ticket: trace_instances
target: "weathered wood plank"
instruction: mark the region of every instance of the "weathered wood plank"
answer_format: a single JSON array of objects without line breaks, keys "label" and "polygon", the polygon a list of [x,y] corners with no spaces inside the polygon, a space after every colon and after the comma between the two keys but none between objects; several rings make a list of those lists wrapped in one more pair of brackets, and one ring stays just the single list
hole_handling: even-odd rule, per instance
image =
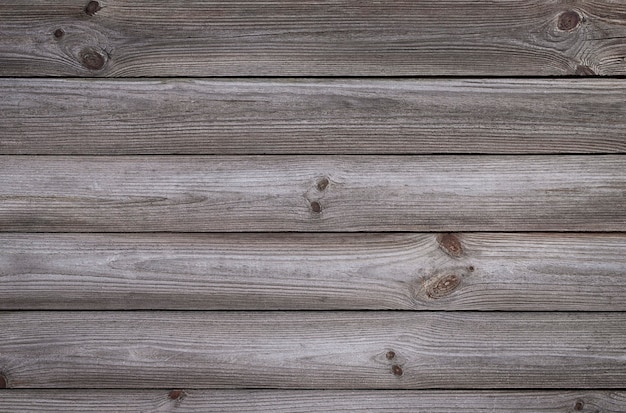
[{"label": "weathered wood plank", "polygon": [[589,79],[553,80],[253,80],[116,80],[95,82],[90,80],[0,79],[0,154],[23,154],[314,154],[539,153],[626,153],[626,84],[620,80]]},{"label": "weathered wood plank", "polygon": [[15,0],[1,6],[0,19],[3,23],[0,39],[0,76],[183,76],[338,75],[345,76],[378,75],[487,75],[505,76],[552,75],[626,75],[626,3],[608,0],[582,0],[574,3],[557,0],[511,0],[489,1],[452,0],[363,2],[354,0],[330,0],[306,2],[298,0],[258,1],[213,1],[173,2],[166,0],[105,0],[86,10],[87,0]]},{"label": "weathered wood plank", "polygon": [[199,235],[135,234],[96,235],[88,234],[0,234],[0,309],[66,309],[297,310],[397,309],[402,310],[517,310],[626,311],[626,234],[530,234],[471,233],[467,234],[206,234]]},{"label": "weathered wood plank", "polygon": [[570,313],[374,312],[65,312],[0,312],[0,368],[11,388],[251,388],[350,389],[409,389],[432,388],[461,389],[499,388],[621,388],[626,380],[626,313]]},{"label": "weathered wood plank", "polygon": [[192,232],[215,231],[510,231],[626,231],[626,157],[608,155],[602,156],[304,156],[124,157],[0,156],[0,231],[95,231],[99,232],[168,231]]},{"label": "weathered wood plank", "polygon": [[521,412],[544,413],[596,412],[611,413],[623,413],[626,409],[626,392],[622,391],[428,391],[381,390],[377,391],[287,390],[113,390],[14,390],[0,392],[0,410],[7,413],[57,412],[61,413],[80,412],[191,412],[243,413],[248,412],[296,413],[317,412],[352,412],[471,413],[517,413]]}]

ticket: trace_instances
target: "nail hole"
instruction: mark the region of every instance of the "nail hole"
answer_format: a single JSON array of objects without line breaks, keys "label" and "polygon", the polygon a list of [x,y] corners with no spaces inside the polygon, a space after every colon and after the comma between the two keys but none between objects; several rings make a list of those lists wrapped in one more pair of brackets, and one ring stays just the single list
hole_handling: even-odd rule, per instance
[{"label": "nail hole", "polygon": [[53,34],[55,38],[59,39],[63,37],[65,33],[63,29],[59,28],[60,29],[56,29]]},{"label": "nail hole", "polygon": [[396,364],[392,366],[392,371],[395,376],[401,376],[403,375],[403,371],[401,367],[398,365]]},{"label": "nail hole", "polygon": [[396,355],[394,351],[390,351],[386,353],[386,357],[389,361],[390,360],[394,359]]}]

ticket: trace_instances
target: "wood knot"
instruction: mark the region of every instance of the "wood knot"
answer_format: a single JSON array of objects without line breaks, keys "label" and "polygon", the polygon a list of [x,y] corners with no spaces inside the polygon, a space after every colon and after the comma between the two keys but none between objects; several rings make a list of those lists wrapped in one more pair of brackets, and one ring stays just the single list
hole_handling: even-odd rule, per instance
[{"label": "wood knot", "polygon": [[328,186],[329,185],[329,181],[327,178],[323,178],[319,180],[316,185],[317,189],[321,192],[325,190]]},{"label": "wood knot", "polygon": [[399,377],[403,375],[403,370],[399,365],[395,364],[392,367],[392,372],[394,375]]},{"label": "wood knot", "polygon": [[578,65],[575,71],[575,75],[582,76],[596,76],[597,74],[590,67],[583,65]]},{"label": "wood knot", "polygon": [[396,355],[394,351],[389,351],[386,353],[386,357],[389,361],[390,360],[394,359]]},{"label": "wood knot", "polygon": [[557,26],[559,30],[566,31],[570,31],[578,27],[580,23],[581,19],[580,15],[574,11],[568,11],[563,13],[559,16]]},{"label": "wood knot", "polygon": [[173,390],[169,392],[168,397],[169,399],[174,400],[180,401],[181,400],[186,396],[186,393],[183,391],[185,390]]},{"label": "wood knot", "polygon": [[8,381],[5,375],[0,373],[0,389],[4,389],[8,388]]},{"label": "wood knot", "polygon": [[317,201],[311,201],[310,204],[311,210],[315,213],[321,213],[322,208],[319,202]]},{"label": "wood knot", "polygon": [[580,399],[576,401],[574,406],[574,410],[578,411],[582,411],[584,407],[584,402]]},{"label": "wood knot", "polygon": [[85,13],[89,16],[92,16],[102,9],[98,1],[91,1],[86,5],[85,9]]},{"label": "wood knot", "polygon": [[83,66],[90,70],[101,70],[104,66],[106,62],[105,57],[101,54],[95,50],[91,48],[85,48],[80,53],[80,58]]},{"label": "wood knot", "polygon": [[460,285],[461,281],[461,277],[454,274],[450,274],[433,281],[432,280],[427,283],[429,284],[426,288],[426,293],[429,298],[433,299],[437,299],[442,298],[450,294]]},{"label": "wood knot", "polygon": [[450,233],[445,234],[441,234],[437,240],[441,249],[447,254],[455,258],[458,258],[462,256],[464,252],[460,241],[456,235]]},{"label": "wood knot", "polygon": [[54,37],[58,39],[62,38],[65,34],[64,30],[60,28],[57,28],[53,33]]}]

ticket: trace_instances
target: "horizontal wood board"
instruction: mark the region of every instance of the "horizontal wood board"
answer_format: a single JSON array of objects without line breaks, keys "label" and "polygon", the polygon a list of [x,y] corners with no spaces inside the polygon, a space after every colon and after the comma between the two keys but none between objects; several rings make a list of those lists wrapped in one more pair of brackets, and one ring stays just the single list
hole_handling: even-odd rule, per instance
[{"label": "horizontal wood board", "polygon": [[622,153],[626,152],[626,88],[620,79],[505,79],[424,80],[338,79],[206,80],[194,79],[103,80],[59,79],[0,79],[0,154],[95,155],[180,154],[374,154],[485,153],[489,154]]},{"label": "horizontal wood board", "polygon": [[626,234],[482,233],[452,234],[374,234],[36,234],[0,234],[0,309],[85,310],[155,309],[210,310],[333,310],[385,309],[406,310],[626,311]]},{"label": "horizontal wood board", "polygon": [[274,156],[152,157],[52,157],[0,156],[0,231],[113,232],[174,231],[189,232],[314,231],[626,231],[626,157],[608,155],[547,157],[537,156]]},{"label": "horizontal wood board", "polygon": [[626,75],[626,4],[620,1],[602,0],[582,0],[569,2],[557,0],[505,0],[491,1],[449,0],[364,2],[353,0],[329,0],[310,2],[297,0],[172,2],[167,0],[103,0],[89,7],[87,0],[14,0],[0,7],[0,19],[3,23],[0,39],[0,76],[366,76],[499,76]]},{"label": "horizontal wood board", "polygon": [[249,412],[302,413],[328,411],[344,413],[354,412],[459,413],[563,413],[584,412],[623,413],[623,407],[626,403],[626,393],[622,391],[421,391],[386,390],[373,391],[334,391],[228,390],[197,390],[193,389],[149,390],[56,390],[14,390],[10,392],[0,392],[0,409],[6,413],[53,412],[63,413],[70,412],[175,412],[179,413],[192,412],[241,413]]},{"label": "horizontal wood board", "polygon": [[356,312],[0,312],[0,366],[9,388],[225,388],[342,389],[438,389],[553,388],[603,389],[623,387],[626,377],[624,345],[626,341],[626,313],[586,313]]}]

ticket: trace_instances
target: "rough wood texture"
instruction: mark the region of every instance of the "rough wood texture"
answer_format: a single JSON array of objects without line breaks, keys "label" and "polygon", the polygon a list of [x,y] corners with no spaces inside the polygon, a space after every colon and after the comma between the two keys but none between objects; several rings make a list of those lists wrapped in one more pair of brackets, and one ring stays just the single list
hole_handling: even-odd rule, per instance
[{"label": "rough wood texture", "polygon": [[626,234],[535,234],[472,233],[466,234],[211,234],[204,235],[128,234],[102,235],[80,234],[1,234],[0,241],[0,309],[91,309],[308,310],[373,309],[524,310],[626,311]]},{"label": "rough wood texture", "polygon": [[626,392],[620,391],[406,391],[400,390],[378,391],[318,391],[246,390],[200,390],[173,389],[169,390],[15,390],[0,392],[0,410],[7,413],[56,412],[62,413],[79,412],[174,412],[178,413],[193,412],[238,413],[255,412],[290,413],[328,412],[451,413],[569,413],[582,412],[623,413],[626,405]]},{"label": "rough wood texture", "polygon": [[208,388],[397,389],[445,388],[449,389],[512,388],[621,388],[626,380],[626,313],[563,313],[323,312],[1,312],[0,320],[0,368],[11,388]]},{"label": "rough wood texture", "polygon": [[273,80],[116,80],[95,82],[91,80],[0,79],[0,131],[0,154],[23,154],[313,154],[536,153],[622,153],[626,151],[626,88],[623,81],[597,79],[551,80]]},{"label": "rough wood texture", "polygon": [[604,156],[522,156],[342,156],[88,157],[0,156],[0,231],[100,231],[109,232],[142,231],[227,231],[531,231],[626,231],[626,157],[608,155]]},{"label": "rough wood texture", "polygon": [[310,2],[295,0],[265,1],[214,1],[172,2],[168,0],[103,0],[86,11],[87,0],[15,0],[0,7],[1,32],[0,41],[0,75],[9,76],[205,76],[320,75],[337,76],[388,75],[490,75],[501,76],[556,75],[626,75],[626,5],[623,1],[600,0],[582,0],[571,2],[556,0],[508,0],[492,1],[450,0],[365,2],[354,0],[329,0]]}]

